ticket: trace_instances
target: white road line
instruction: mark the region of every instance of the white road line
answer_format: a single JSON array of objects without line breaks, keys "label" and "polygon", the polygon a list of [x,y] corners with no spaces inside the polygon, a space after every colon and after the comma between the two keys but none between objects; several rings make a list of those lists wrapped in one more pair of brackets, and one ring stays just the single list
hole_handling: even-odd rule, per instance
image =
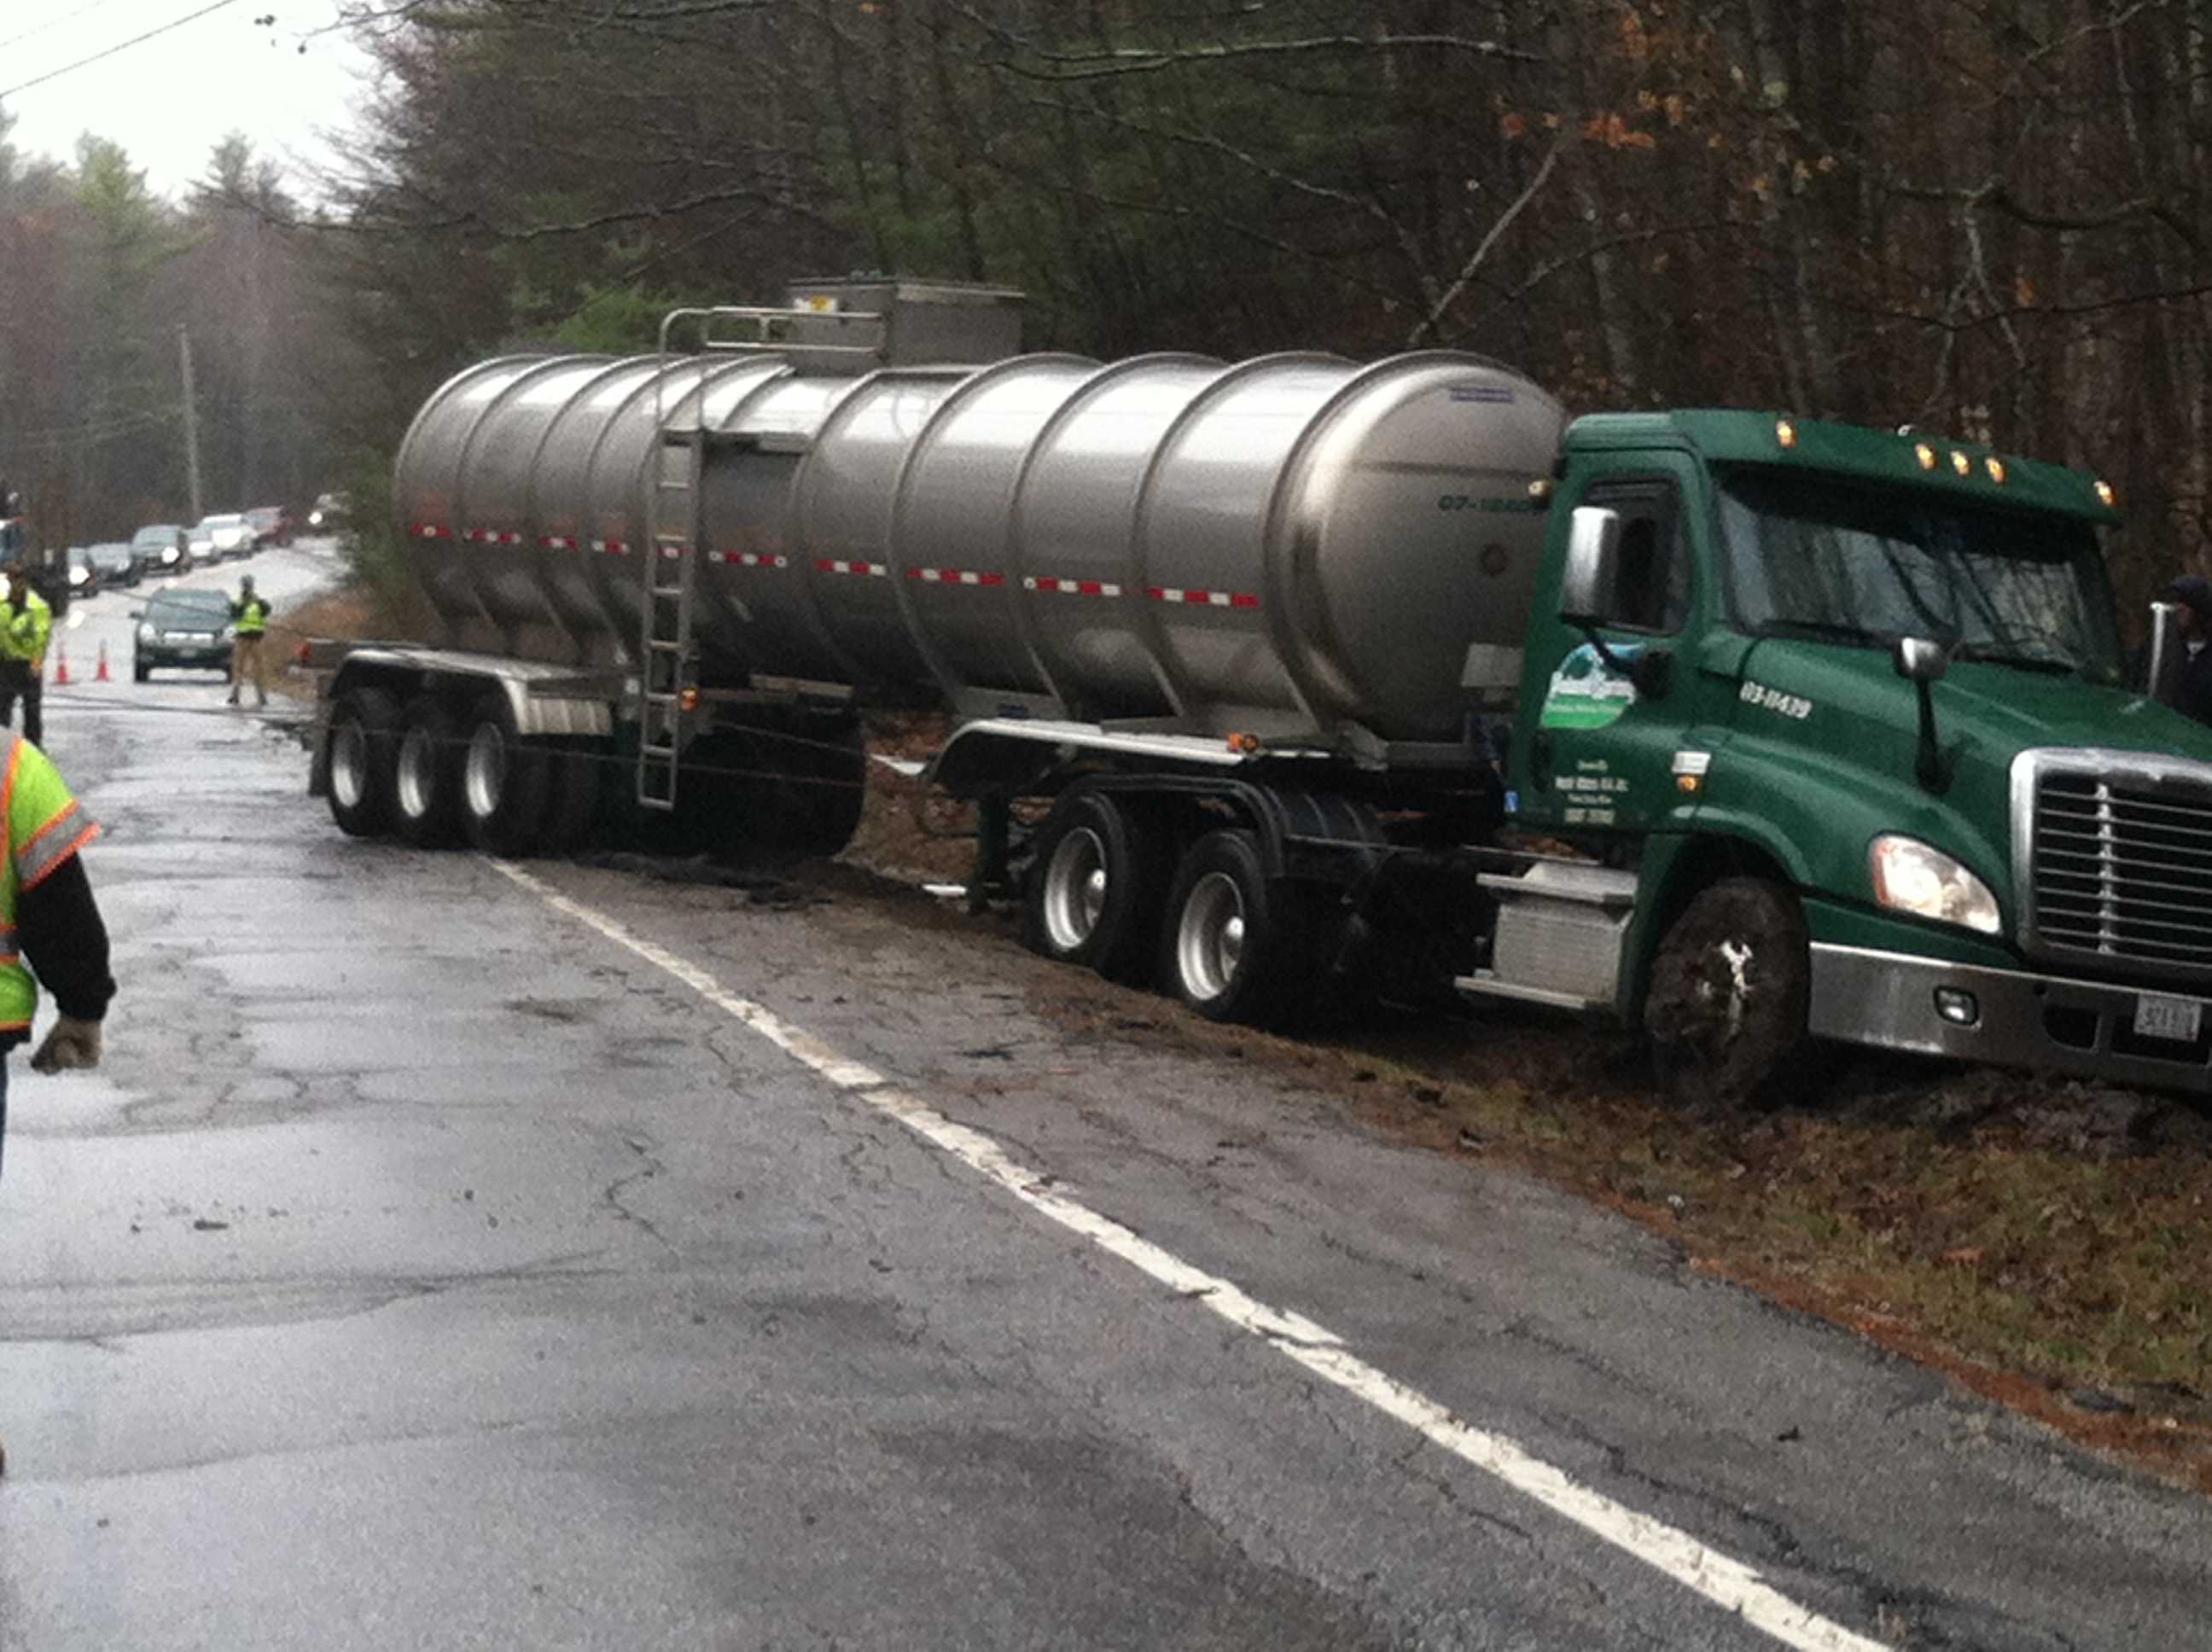
[{"label": "white road line", "polygon": [[1349,1352],[1339,1337],[1302,1315],[1258,1302],[1227,1279],[1206,1272],[1054,1188],[1048,1179],[1014,1162],[990,1137],[946,1117],[875,1070],[854,1061],[763,1006],[726,990],[710,974],[560,892],[519,866],[494,859],[490,864],[520,886],[678,980],[832,1084],[957,1158],[1049,1218],[1244,1329],[1315,1374],[1419,1432],[1430,1441],[1701,1595],[1784,1644],[1807,1652],[1887,1652],[1886,1647],[1820,1616],[1767,1585],[1756,1570],[1583,1485],[1503,1435],[1475,1428],[1443,1406]]}]

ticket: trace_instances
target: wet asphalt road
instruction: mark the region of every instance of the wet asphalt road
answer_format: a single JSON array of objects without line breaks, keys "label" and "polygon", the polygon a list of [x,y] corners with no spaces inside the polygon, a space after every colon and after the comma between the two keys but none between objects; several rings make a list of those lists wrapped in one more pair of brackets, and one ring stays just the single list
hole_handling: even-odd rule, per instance
[{"label": "wet asphalt road", "polygon": [[[2000,1648],[2212,1646],[2212,1517],[2203,1503],[2091,1459],[1910,1366],[1694,1273],[1660,1240],[1508,1173],[1420,1154],[1370,1133],[1283,1072],[1145,1036],[1174,1012],[1131,995],[1126,1030],[1073,1033],[1032,1007],[1054,975],[989,931],[850,895],[786,903],[578,865],[530,868],[569,911],[482,859],[345,841],[303,793],[305,756],[270,721],[222,710],[216,678],[130,685],[125,681],[50,702],[48,744],[110,832],[89,853],[124,982],[100,1074],[38,1079],[15,1058],[0,1225],[0,1649],[63,1652],[128,1648],[1762,1647],[1776,1641],[1024,1202],[825,1071],[859,1061],[1181,1260],[1317,1321],[1362,1360],[1632,1509],[1747,1564],[1805,1610],[1881,1643]],[[608,932],[608,926],[821,1041],[810,1067]],[[279,607],[329,563],[304,550],[256,562]],[[123,618],[117,592],[81,609],[71,669]]]}]

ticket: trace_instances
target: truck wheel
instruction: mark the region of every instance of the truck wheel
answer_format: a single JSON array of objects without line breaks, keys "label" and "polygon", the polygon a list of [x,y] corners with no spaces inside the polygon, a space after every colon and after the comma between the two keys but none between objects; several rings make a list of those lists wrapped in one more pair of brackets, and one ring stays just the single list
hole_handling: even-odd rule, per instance
[{"label": "truck wheel", "polygon": [[859,825],[865,801],[867,758],[860,732],[856,725],[835,733],[818,733],[809,737],[813,743],[800,749],[805,756],[797,768],[799,803],[795,821],[799,836],[793,847],[803,854],[826,859],[838,853],[848,844]]},{"label": "truck wheel", "polygon": [[1170,886],[1160,963],[1161,978],[1182,1001],[1212,1021],[1278,1025],[1294,1018],[1310,979],[1301,970],[1319,968],[1322,960],[1307,957],[1305,914],[1299,890],[1267,878],[1256,838],[1247,829],[1219,829],[1198,840],[1183,856]]},{"label": "truck wheel", "polygon": [[410,702],[402,721],[394,767],[392,823],[400,837],[416,847],[447,847],[459,841],[460,736],[453,717],[434,696],[425,695]]},{"label": "truck wheel", "polygon": [[460,763],[460,810],[462,823],[470,841],[483,853],[501,856],[526,856],[537,846],[544,831],[549,768],[546,752],[539,743],[520,738],[506,694],[495,690],[482,696],[472,709]]},{"label": "truck wheel", "polygon": [[1137,811],[1108,793],[1080,789],[1065,798],[1041,829],[1024,888],[1023,941],[1032,951],[1054,960],[1089,967],[1109,979],[1133,982],[1144,976],[1149,959],[1161,879],[1160,857],[1148,822]]},{"label": "truck wheel", "polygon": [[396,732],[400,716],[394,696],[375,687],[360,687],[343,691],[333,709],[329,731],[330,776],[329,801],[333,820],[348,835],[376,835],[386,829],[392,811]]},{"label": "truck wheel", "polygon": [[601,771],[610,757],[601,741],[589,737],[555,739],[548,754],[549,781],[545,831],[541,851],[551,856],[569,853],[585,846],[595,834]]},{"label": "truck wheel", "polygon": [[1738,877],[1715,883],[1694,896],[1660,942],[1643,1013],[1662,1088],[1691,1106],[1729,1108],[1778,1101],[1794,1077],[1794,1060],[1805,1046],[1810,974],[1808,937],[1800,905],[1790,890],[1770,880]]}]

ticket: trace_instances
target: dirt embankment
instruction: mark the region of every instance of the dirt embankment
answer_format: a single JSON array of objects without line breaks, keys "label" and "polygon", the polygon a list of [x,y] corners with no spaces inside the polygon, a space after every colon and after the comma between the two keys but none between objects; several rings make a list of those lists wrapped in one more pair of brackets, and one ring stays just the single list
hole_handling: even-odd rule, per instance
[{"label": "dirt embankment", "polygon": [[[1666,1105],[1649,1086],[1639,1052],[1622,1036],[1503,1005],[1449,1016],[1377,1013],[1352,1026],[1298,1041],[1211,1025],[1180,1009],[1072,970],[1054,973],[1042,1008],[1070,1025],[1276,1064],[1343,1097],[1355,1114],[1441,1152],[1511,1163],[1622,1212],[1674,1241],[1695,1265],[1843,1324],[2086,1442],[2130,1454],[2169,1477],[2212,1492],[2212,1110],[2193,1101],[2067,1081],[1824,1050],[1817,1100],[1762,1114],[1701,1114]],[[915,886],[967,875],[971,817],[888,762],[874,762],[861,827],[838,865],[801,873],[843,898],[876,902],[924,923],[957,920]],[[395,635],[368,598],[338,592],[287,616],[302,635]],[[943,720],[902,713],[871,721],[870,750],[888,760],[920,760],[943,734]],[[1013,926],[1000,914],[975,928],[1010,944]]]}]

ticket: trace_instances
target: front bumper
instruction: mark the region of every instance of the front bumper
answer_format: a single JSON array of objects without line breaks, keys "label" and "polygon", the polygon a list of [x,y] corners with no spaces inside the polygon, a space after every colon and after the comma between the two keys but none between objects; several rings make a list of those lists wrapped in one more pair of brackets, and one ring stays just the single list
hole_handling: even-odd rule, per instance
[{"label": "front bumper", "polygon": [[[2200,1035],[2191,1042],[2143,1036],[2133,1031],[2142,990],[2123,986],[1948,962],[1887,951],[1814,941],[1810,949],[1812,972],[1809,1029],[1815,1036],[1991,1064],[2067,1072],[2130,1084],[2212,1093],[2212,997],[2157,991],[2153,997],[2186,999],[2202,1005]],[[1971,1025],[1947,1019],[1937,1008],[1938,990],[1971,994],[1978,1015]]]}]

